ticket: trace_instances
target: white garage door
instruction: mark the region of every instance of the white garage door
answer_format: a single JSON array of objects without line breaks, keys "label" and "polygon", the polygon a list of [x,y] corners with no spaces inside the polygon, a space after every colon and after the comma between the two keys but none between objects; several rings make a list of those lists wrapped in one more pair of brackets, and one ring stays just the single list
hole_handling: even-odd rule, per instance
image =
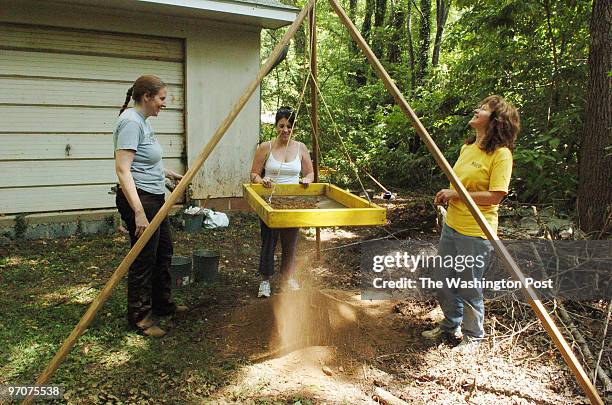
[{"label": "white garage door", "polygon": [[117,182],[114,170],[112,131],[128,87],[140,74],[156,74],[168,84],[168,108],[151,121],[164,151],[165,166],[181,173],[185,171],[181,159],[184,149],[184,45],[183,40],[22,25],[0,24],[0,95],[0,214],[75,210],[114,207],[114,196],[109,194],[110,187]]}]

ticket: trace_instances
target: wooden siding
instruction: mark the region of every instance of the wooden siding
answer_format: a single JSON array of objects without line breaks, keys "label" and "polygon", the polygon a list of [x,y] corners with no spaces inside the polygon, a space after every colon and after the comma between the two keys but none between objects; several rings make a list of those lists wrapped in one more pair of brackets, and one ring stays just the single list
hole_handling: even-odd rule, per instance
[{"label": "wooden siding", "polygon": [[[55,160],[60,159],[64,160],[79,159],[113,159],[113,144],[112,133],[64,134],[25,134],[9,133],[0,135],[0,161],[5,160]],[[158,141],[162,147],[164,158],[180,158],[184,150],[184,137],[179,134],[157,134]]]},{"label": "wooden siding", "polygon": [[168,84],[181,84],[183,80],[183,68],[181,63],[160,61],[153,60],[144,62],[138,59],[130,59],[100,56],[80,55],[25,51],[3,50],[0,54],[0,74],[22,76],[85,79],[91,80],[120,81],[131,83],[142,74],[144,69],[149,72],[154,72]]},{"label": "wooden siding", "polygon": [[[0,105],[0,117],[4,117],[0,123],[0,132],[7,132],[36,133],[43,132],[62,133],[67,132],[72,133],[93,132],[103,133],[112,130],[117,120],[118,110],[114,108],[103,107],[99,108],[93,107],[54,107],[23,105],[15,106]],[[183,112],[178,110],[162,111],[159,117],[149,117],[152,127],[156,133],[183,133]]]},{"label": "wooden siding", "polygon": [[[39,212],[83,210],[85,205],[88,209],[111,208],[116,207],[114,194],[109,194],[111,186],[117,184],[114,182],[109,184],[89,185],[17,188],[2,189],[0,193],[0,212],[24,212],[18,210],[18,207],[26,206],[31,207],[31,212]],[[166,192],[167,198],[170,192]]]},{"label": "wooden siding", "polygon": [[[0,188],[23,187],[31,187],[42,186],[47,187],[59,185],[100,184],[115,184],[117,179],[113,160],[103,159],[105,160],[67,160],[45,161],[8,161],[0,162],[0,170],[3,174],[0,178]],[[182,171],[181,159],[163,159],[164,167],[177,171]]]},{"label": "wooden siding", "polygon": [[[118,112],[124,101],[125,94],[131,82],[84,81],[41,78],[26,78],[0,77],[0,86],[5,92],[5,97],[0,104],[38,105],[87,106],[95,106],[112,107]],[[167,89],[167,109],[182,109],[184,104],[184,93],[181,85],[170,85]],[[42,87],[45,91],[41,92]]]},{"label": "wooden siding", "polygon": [[33,49],[39,51],[60,52],[65,53],[96,54],[100,55],[117,56],[124,58],[135,58],[167,60],[178,62],[183,62],[183,41],[179,39],[162,38],[150,36],[139,36],[83,30],[68,30],[59,28],[14,24],[0,25],[0,36],[3,40],[1,47],[5,49]]},{"label": "wooden siding", "polygon": [[0,185],[0,214],[10,213],[75,210],[114,207],[114,196],[108,194],[111,185],[116,183],[113,158],[112,131],[129,85],[141,74],[152,72],[168,84],[168,108],[157,117],[149,118],[164,150],[164,165],[180,173],[185,171],[181,158],[185,156],[184,99],[184,40],[167,38],[0,23],[0,91],[6,96],[0,103]]}]

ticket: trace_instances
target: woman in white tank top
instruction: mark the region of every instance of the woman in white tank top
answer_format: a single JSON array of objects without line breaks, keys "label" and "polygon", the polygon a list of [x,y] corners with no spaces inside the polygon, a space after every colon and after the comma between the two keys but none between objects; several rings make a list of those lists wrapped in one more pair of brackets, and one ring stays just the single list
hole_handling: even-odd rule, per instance
[{"label": "woman in white tank top", "polygon": [[[295,115],[289,107],[282,107],[277,111],[275,122],[277,138],[259,145],[254,158],[251,171],[251,182],[262,184],[266,187],[271,188],[273,183],[280,184],[296,184],[301,183],[306,186],[314,180],[314,171],[308,148],[302,143],[291,139],[294,125]],[[299,285],[294,278],[295,268],[295,255],[299,228],[292,228],[274,229],[267,227],[264,222],[260,220],[262,243],[260,256],[259,271],[263,278],[258,293],[258,297],[269,297],[271,293],[270,278],[274,272],[274,253],[277,242],[280,238],[282,249],[281,274],[286,281],[289,288],[293,290],[299,290]],[[299,176],[301,171],[303,177],[300,183]]]}]

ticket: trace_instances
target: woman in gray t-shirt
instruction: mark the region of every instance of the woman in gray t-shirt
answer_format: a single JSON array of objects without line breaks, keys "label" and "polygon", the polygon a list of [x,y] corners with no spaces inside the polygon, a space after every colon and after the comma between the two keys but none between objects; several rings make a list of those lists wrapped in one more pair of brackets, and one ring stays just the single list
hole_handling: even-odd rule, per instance
[{"label": "woman in gray t-shirt", "polygon": [[[116,203],[122,219],[127,224],[132,247],[164,203],[165,191],[165,178],[180,180],[183,176],[163,167],[162,149],[148,120],[152,116],[157,116],[166,105],[166,85],[156,76],[146,75],[138,78],[128,92],[113,134],[115,157],[115,166],[120,185],[117,192]],[[167,316],[179,311],[185,311],[186,307],[175,305],[171,299],[171,281],[169,271],[173,250],[169,221],[166,217],[158,229],[131,266],[128,273],[128,321],[131,327],[146,335],[160,337],[165,335],[165,331],[158,327],[154,316]],[[134,99],[134,107],[128,109],[127,104]]]}]

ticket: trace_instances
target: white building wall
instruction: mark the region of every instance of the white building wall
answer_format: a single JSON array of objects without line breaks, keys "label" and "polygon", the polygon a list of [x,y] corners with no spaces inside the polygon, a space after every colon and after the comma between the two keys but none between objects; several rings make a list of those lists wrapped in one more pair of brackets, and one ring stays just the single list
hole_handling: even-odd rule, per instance
[{"label": "white building wall", "polygon": [[[1,53],[20,52],[6,58],[6,63],[0,63],[0,79],[7,88],[15,87],[14,104],[38,102],[26,112],[15,110],[16,105],[1,105],[0,116],[11,118],[0,121],[0,131],[7,135],[0,151],[0,160],[13,160],[0,168],[4,178],[11,172],[23,180],[19,188],[7,188],[16,183],[8,181],[0,191],[0,213],[27,212],[16,205],[17,201],[31,201],[29,211],[74,210],[115,206],[112,196],[106,193],[107,185],[91,184],[91,179],[99,179],[102,173],[112,172],[112,161],[100,161],[90,167],[75,171],[60,160],[43,167],[26,164],[19,159],[48,158],[56,155],[56,148],[69,144],[73,158],[101,158],[107,155],[108,139],[89,123],[89,118],[102,114],[97,107],[89,107],[93,96],[99,98],[94,102],[121,106],[127,89],[124,83],[116,83],[96,89],[87,83],[55,80],[48,87],[57,96],[50,100],[39,100],[36,92],[37,82],[24,86],[19,77],[19,72],[49,73],[55,65],[91,63],[95,55],[51,55],[47,66],[32,66],[24,60],[24,52],[4,48]],[[103,31],[110,33],[128,33],[177,38],[185,41],[185,93],[180,84],[166,78],[175,74],[165,60],[126,66],[126,80],[134,80],[139,74],[153,73],[172,83],[170,90],[177,105],[185,98],[185,122],[180,111],[165,110],[153,124],[157,132],[176,131],[177,126],[185,126],[188,164],[192,162],[249,82],[254,78],[259,66],[259,28],[199,20],[79,6],[65,7],[58,13],[58,3],[49,2],[4,0],[0,9],[0,22]],[[241,196],[241,183],[246,181],[258,136],[259,122],[259,92],[257,90],[193,183],[193,198]],[[56,124],[55,132],[78,130],[84,133],[49,137],[44,134],[30,133],[26,143],[20,135],[9,135],[11,131],[27,131],[34,122],[45,120],[58,102],[78,106],[85,113]],[[41,187],[24,187],[25,183],[33,185],[42,171],[57,173],[58,180],[57,194],[66,196],[59,208],[49,209],[48,193]],[[179,156],[183,148],[181,136],[173,133],[160,139],[167,156],[174,156],[165,162],[170,168],[180,168]],[[92,78],[103,77],[111,66],[97,66],[93,63]],[[49,38],[44,47],[62,49],[62,38]],[[77,182],[87,185],[74,192],[70,185]],[[112,131],[114,118],[103,116],[109,125],[108,132]],[[121,55],[123,49],[105,50]],[[87,33],[83,33],[83,43],[87,42]]]},{"label": "white building wall", "polygon": [[[259,69],[259,35],[254,33],[236,32],[226,32],[223,36],[217,31],[210,30],[188,38],[186,45],[188,58],[187,69],[187,103],[189,107],[187,118],[189,131],[188,142],[188,150],[189,162],[193,162],[213,135],[248,85],[256,76]],[[192,196],[196,199],[242,196],[242,183],[248,182],[251,164],[258,141],[260,113],[259,89],[256,90],[251,98],[214,150],[192,183]],[[198,128],[196,134],[191,128]]]}]

